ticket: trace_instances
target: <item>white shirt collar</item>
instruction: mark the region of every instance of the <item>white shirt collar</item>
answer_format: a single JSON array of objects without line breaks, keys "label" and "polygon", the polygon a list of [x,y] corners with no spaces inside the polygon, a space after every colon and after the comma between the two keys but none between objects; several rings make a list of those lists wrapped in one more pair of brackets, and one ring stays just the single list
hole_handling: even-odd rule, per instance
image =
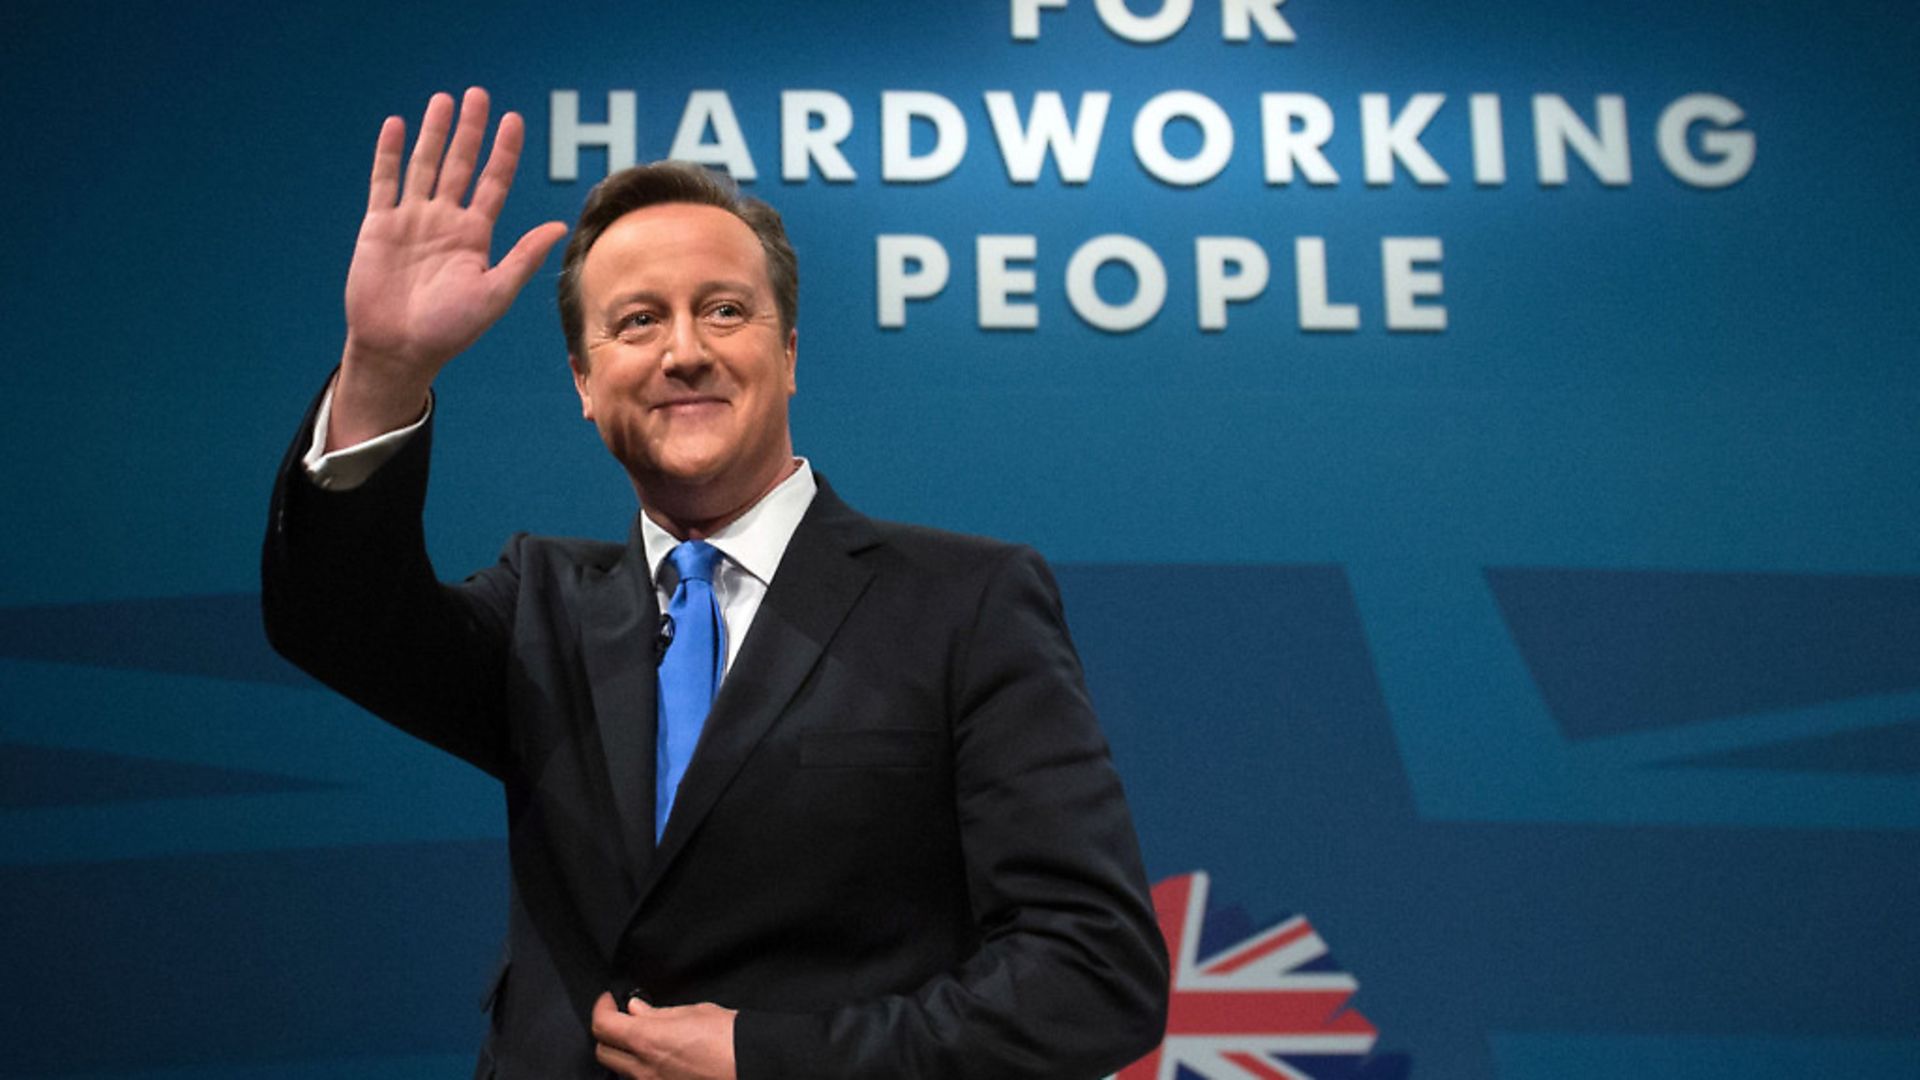
[{"label": "white shirt collar", "polygon": [[[770,585],[792,537],[819,487],[808,462],[802,457],[796,470],[737,519],[705,538],[732,562],[765,586]],[[640,516],[644,549],[654,582],[659,583],[662,565],[679,541],[642,512]]]}]

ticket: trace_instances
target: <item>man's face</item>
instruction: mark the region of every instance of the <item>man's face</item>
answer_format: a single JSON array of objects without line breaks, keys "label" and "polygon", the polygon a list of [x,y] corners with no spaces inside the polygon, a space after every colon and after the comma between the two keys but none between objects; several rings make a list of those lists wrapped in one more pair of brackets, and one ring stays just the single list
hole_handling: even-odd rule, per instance
[{"label": "man's face", "polygon": [[796,335],[783,329],[761,246],[750,227],[722,208],[671,202],[639,209],[617,220],[596,240],[582,263],[580,282],[585,357],[571,357],[583,411],[649,503],[697,501],[702,515],[734,512],[769,489],[784,475],[792,459],[787,404],[795,389]]}]

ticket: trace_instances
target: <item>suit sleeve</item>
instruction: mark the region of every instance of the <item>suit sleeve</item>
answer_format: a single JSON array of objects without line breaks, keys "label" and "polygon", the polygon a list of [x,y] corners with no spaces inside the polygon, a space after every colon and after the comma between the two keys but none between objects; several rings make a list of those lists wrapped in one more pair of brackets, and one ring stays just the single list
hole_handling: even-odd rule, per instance
[{"label": "suit sleeve", "polygon": [[957,809],[970,903],[981,943],[971,956],[914,992],[812,1014],[744,1012],[736,1020],[735,1042],[740,1080],[779,1078],[926,1078],[930,1080],[1095,1080],[1147,1053],[1163,1037],[1168,983],[1167,957],[1150,904],[1135,834],[1064,623],[1057,589],[1042,560],[1028,549],[1010,549],[985,585],[953,677],[952,703]]},{"label": "suit sleeve", "polygon": [[277,651],[316,678],[387,721],[498,776],[507,764],[502,685],[514,587],[511,559],[456,588],[440,584],[427,557],[422,524],[431,438],[431,421],[361,485],[346,491],[325,491],[314,484],[301,464],[319,406],[316,401],[283,461],[275,486],[262,560],[262,609],[268,639]]}]

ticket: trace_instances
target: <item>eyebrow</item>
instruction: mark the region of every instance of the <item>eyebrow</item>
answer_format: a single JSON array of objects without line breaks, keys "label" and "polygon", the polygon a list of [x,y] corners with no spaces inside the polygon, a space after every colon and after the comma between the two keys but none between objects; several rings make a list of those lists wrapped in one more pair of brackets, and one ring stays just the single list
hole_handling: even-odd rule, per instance
[{"label": "eyebrow", "polygon": [[649,290],[633,290],[610,297],[603,309],[602,315],[611,315],[623,307],[636,302],[658,303],[663,299],[659,293]]}]

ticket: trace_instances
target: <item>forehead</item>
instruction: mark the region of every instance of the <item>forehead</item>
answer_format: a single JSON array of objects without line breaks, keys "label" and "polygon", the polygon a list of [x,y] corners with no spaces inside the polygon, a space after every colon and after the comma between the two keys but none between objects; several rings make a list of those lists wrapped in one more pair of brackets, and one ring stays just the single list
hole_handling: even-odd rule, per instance
[{"label": "forehead", "polygon": [[621,286],[694,287],[720,280],[742,282],[770,290],[764,252],[757,236],[746,223],[725,209],[701,204],[667,203],[643,207],[618,218],[595,240],[582,263],[582,291],[590,295]]}]

